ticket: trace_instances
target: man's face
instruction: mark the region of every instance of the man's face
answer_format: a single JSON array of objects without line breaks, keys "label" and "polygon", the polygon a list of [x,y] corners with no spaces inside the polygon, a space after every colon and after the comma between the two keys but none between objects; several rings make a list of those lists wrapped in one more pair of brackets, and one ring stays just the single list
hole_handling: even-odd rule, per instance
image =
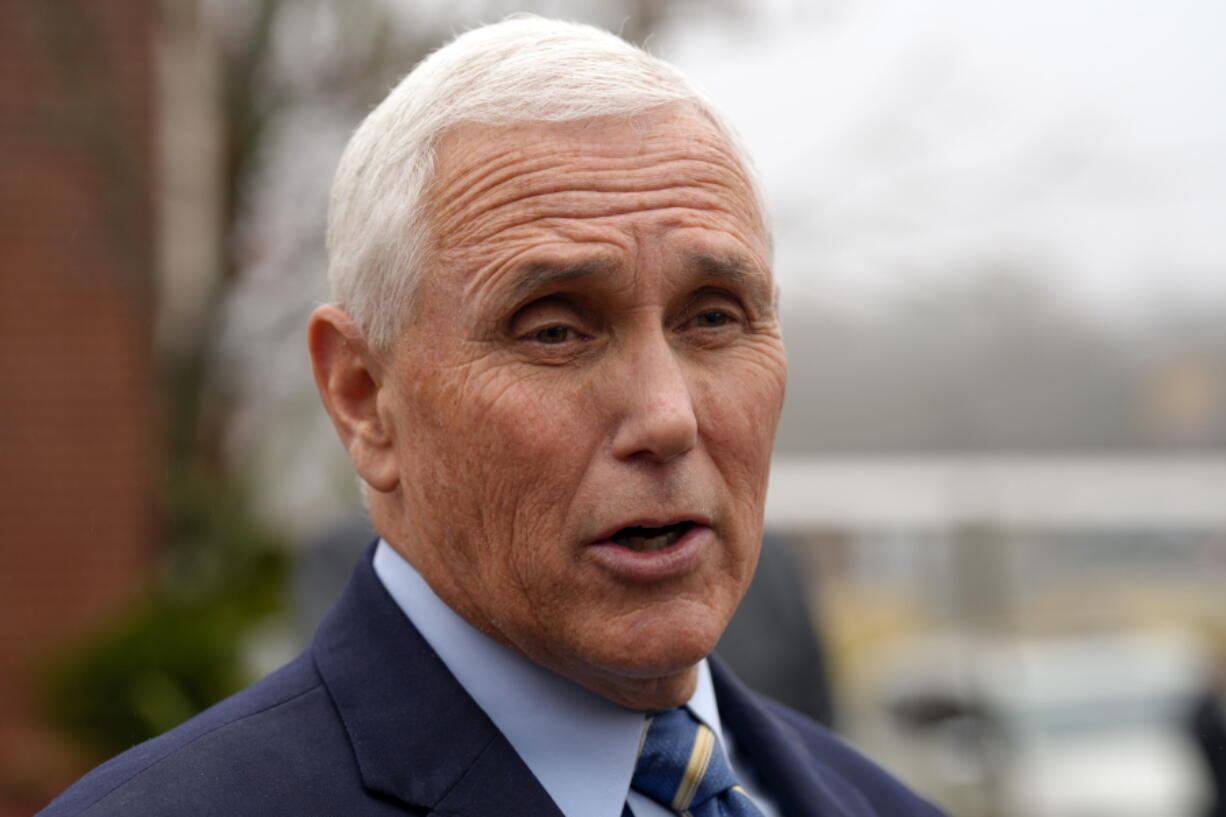
[{"label": "man's face", "polygon": [[730,149],[709,121],[684,106],[629,120],[518,126],[465,126],[447,134],[440,147],[428,218],[437,244],[418,289],[412,319],[389,356],[379,399],[380,416],[393,441],[400,486],[388,496],[398,513],[383,533],[414,562],[441,597],[477,627],[537,661],[621,703],[642,708],[679,703],[693,686],[692,666],[712,649],[751,579],[758,553],[770,453],[787,376],[766,246],[751,189]]}]

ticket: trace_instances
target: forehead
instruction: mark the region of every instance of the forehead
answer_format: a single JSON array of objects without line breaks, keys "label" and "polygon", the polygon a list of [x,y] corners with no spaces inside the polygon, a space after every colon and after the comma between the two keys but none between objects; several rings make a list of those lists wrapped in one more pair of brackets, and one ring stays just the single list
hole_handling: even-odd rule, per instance
[{"label": "forehead", "polygon": [[437,252],[494,253],[550,242],[625,243],[629,236],[687,230],[705,241],[725,241],[728,254],[752,256],[766,268],[766,238],[752,185],[734,149],[706,117],[688,105],[676,105],[631,118],[606,118],[574,122],[501,125],[465,124],[448,131],[438,145],[434,177],[426,199],[426,216]]}]

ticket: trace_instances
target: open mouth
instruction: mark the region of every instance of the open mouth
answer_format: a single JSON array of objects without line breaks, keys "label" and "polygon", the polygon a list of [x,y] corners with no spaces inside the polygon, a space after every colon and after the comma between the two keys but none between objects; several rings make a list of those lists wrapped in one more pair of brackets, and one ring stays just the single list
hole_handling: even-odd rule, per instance
[{"label": "open mouth", "polygon": [[687,520],[670,525],[661,527],[628,527],[620,529],[610,537],[613,542],[621,546],[637,552],[647,552],[660,550],[674,544],[696,524]]}]

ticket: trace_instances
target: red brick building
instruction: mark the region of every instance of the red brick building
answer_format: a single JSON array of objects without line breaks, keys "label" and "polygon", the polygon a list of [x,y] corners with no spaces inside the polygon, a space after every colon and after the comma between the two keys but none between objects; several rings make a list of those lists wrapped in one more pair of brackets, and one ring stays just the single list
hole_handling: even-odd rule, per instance
[{"label": "red brick building", "polygon": [[154,404],[151,317],[154,246],[153,194],[155,4],[150,0],[103,4],[73,0],[0,0],[0,303],[0,645],[0,816],[29,814],[80,770],[80,761],[37,718],[37,673],[47,656],[83,634],[145,586],[155,537],[155,481],[158,432]]}]

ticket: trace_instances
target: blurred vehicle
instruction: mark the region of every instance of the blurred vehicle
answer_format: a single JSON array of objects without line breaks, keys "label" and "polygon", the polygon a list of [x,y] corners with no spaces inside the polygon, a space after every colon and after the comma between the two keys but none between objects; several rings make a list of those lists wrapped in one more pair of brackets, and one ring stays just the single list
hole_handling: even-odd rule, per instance
[{"label": "blurred vehicle", "polygon": [[1208,784],[1183,725],[1203,678],[1205,651],[1198,641],[1175,631],[1135,631],[1041,639],[931,637],[898,644],[881,653],[874,665],[855,737],[884,763],[959,817],[1200,817],[1208,797]]}]

